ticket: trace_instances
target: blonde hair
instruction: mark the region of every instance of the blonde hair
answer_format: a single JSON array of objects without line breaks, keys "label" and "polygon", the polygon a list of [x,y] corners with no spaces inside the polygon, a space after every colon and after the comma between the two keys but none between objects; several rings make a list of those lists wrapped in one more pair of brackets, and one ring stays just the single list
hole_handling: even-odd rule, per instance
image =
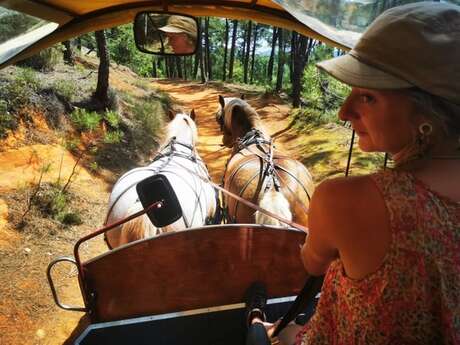
[{"label": "blonde hair", "polygon": [[459,143],[458,149],[460,150],[460,105],[456,104],[417,88],[411,88],[408,92],[410,98],[414,104],[418,113],[422,115],[431,126],[435,129],[434,134],[426,136],[419,132],[419,128],[414,127],[413,140],[405,149],[393,157],[397,166],[413,160],[427,157],[435,144],[447,140],[457,139]]}]

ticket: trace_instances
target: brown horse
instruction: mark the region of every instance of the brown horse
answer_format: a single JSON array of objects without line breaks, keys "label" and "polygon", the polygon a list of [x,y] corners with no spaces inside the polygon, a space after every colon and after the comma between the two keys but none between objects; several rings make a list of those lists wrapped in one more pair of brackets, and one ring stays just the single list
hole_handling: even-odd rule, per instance
[{"label": "brown horse", "polygon": [[[219,124],[223,133],[223,144],[228,147],[233,148],[232,154],[227,163],[223,179],[224,188],[287,220],[296,222],[303,225],[307,225],[307,212],[309,201],[314,189],[312,177],[304,165],[298,161],[289,157],[275,149],[272,140],[263,127],[259,115],[247,102],[238,98],[226,98],[219,96],[220,107],[216,115],[216,119]],[[254,210],[232,198],[226,197],[225,202],[229,222],[242,223],[252,223],[278,225],[286,226],[274,218]]]}]

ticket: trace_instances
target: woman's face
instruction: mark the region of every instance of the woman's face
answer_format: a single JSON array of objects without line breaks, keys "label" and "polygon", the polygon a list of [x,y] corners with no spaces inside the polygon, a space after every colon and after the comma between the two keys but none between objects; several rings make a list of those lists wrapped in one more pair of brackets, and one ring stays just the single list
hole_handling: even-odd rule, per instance
[{"label": "woman's face", "polygon": [[167,34],[169,42],[172,47],[174,51],[174,53],[181,54],[185,54],[192,53],[194,50],[194,46],[189,42],[188,35],[185,33],[170,33],[168,32]]},{"label": "woman's face", "polygon": [[416,111],[415,106],[409,97],[407,91],[403,90],[377,90],[358,88],[353,88],[350,94],[343,104],[339,112],[339,118],[345,121],[349,121],[359,137],[359,147],[366,152],[387,152],[394,155],[413,143],[414,137],[414,129],[418,128],[418,124],[422,122]]}]

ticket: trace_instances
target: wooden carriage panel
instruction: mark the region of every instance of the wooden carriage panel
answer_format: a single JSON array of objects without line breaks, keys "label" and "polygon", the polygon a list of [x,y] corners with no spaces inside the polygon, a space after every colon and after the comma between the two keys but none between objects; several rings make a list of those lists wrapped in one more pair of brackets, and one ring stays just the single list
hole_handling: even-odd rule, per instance
[{"label": "wooden carriage panel", "polygon": [[112,251],[83,264],[85,293],[90,305],[93,322],[111,321],[141,316],[182,311],[243,302],[246,289],[255,281],[265,282],[270,298],[297,295],[305,281],[306,275],[299,257],[299,245],[305,241],[305,233],[300,231],[253,225],[220,225],[188,230],[167,234],[133,243]]}]

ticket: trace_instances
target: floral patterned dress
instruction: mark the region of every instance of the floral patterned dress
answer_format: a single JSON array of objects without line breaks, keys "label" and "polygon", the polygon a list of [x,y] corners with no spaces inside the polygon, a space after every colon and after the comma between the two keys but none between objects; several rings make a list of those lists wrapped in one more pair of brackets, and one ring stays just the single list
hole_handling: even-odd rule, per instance
[{"label": "floral patterned dress", "polygon": [[381,267],[375,272],[363,279],[353,280],[346,276],[342,262],[338,259],[332,263],[326,275],[320,299],[315,314],[297,337],[297,344],[305,345],[320,344],[335,344],[339,345],[358,344],[460,344],[460,202],[455,202],[432,191],[410,173],[387,169],[370,176],[383,195],[389,213],[392,236],[392,242]]}]

